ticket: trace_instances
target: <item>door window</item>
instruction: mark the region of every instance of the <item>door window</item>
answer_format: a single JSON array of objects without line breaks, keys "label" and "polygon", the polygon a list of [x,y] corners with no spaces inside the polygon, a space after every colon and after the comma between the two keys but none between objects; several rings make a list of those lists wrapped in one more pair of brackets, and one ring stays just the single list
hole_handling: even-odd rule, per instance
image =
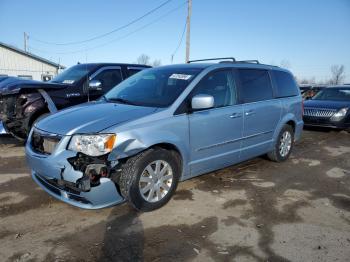
[{"label": "door window", "polygon": [[96,75],[92,80],[97,80],[101,82],[102,84],[102,89],[104,93],[108,91],[113,87],[120,83],[123,79],[122,78],[121,70],[119,69],[105,69]]},{"label": "door window", "polygon": [[243,101],[241,102],[248,103],[255,102],[259,101],[268,100],[273,98],[273,94],[271,82],[269,75],[267,70],[251,69],[239,69],[238,72],[241,86],[240,90],[240,94]]},{"label": "door window", "polygon": [[210,95],[214,97],[214,107],[217,108],[236,104],[236,87],[233,75],[231,70],[221,70],[209,74],[202,80],[199,83],[195,88],[192,94],[192,97],[199,94],[205,94]]},{"label": "door window", "polygon": [[131,67],[129,68],[128,69],[129,76],[131,76],[147,68],[132,67]]}]

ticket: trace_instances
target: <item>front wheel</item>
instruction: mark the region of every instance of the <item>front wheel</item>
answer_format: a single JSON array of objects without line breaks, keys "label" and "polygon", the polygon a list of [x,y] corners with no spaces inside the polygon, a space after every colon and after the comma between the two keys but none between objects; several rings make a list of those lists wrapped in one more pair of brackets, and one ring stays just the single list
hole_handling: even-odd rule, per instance
[{"label": "front wheel", "polygon": [[151,211],[160,208],[168,202],[176,189],[181,172],[180,159],[176,152],[167,150],[162,148],[151,148],[135,156],[128,159],[122,168],[119,184],[122,195],[137,209],[143,211]]},{"label": "front wheel", "polygon": [[267,154],[270,160],[277,162],[281,162],[287,160],[289,157],[293,148],[294,144],[294,133],[293,128],[289,125],[284,125],[284,126],[280,132],[276,141],[274,147],[273,151],[272,151]]}]

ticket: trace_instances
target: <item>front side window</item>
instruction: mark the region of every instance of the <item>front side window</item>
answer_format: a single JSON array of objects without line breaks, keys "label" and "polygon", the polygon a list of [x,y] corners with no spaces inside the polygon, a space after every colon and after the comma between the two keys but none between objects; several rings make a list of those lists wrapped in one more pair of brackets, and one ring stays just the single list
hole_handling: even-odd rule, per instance
[{"label": "front side window", "polygon": [[210,95],[214,97],[214,107],[217,108],[236,104],[236,88],[234,78],[231,70],[222,70],[211,73],[201,80],[192,93],[192,97],[199,94],[203,94]]},{"label": "front side window", "polygon": [[276,95],[278,97],[284,97],[297,96],[298,94],[298,88],[291,74],[281,71],[274,70],[273,73],[274,78],[277,86]]},{"label": "front side window", "polygon": [[113,87],[120,83],[123,79],[122,78],[121,70],[119,69],[106,69],[102,71],[95,76],[94,76],[92,80],[97,80],[101,82],[103,92],[107,92],[108,91]]},{"label": "front side window", "polygon": [[269,75],[267,70],[253,69],[239,69],[238,72],[241,86],[240,91],[241,96],[244,103],[248,103],[266,100],[273,99],[273,94],[272,87]]},{"label": "front side window", "polygon": [[104,97],[107,101],[120,103],[131,104],[139,106],[158,107],[167,107],[171,105],[202,70],[197,68],[175,68],[154,68],[143,70],[127,79],[116,86],[109,92]]},{"label": "front side window", "polygon": [[315,100],[324,100],[343,101],[350,101],[350,88],[325,88],[315,95],[312,99]]}]

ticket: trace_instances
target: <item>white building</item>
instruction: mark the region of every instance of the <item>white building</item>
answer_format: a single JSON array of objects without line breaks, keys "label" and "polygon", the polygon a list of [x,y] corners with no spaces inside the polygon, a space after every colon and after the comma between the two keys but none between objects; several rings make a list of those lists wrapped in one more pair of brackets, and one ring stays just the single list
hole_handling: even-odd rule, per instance
[{"label": "white building", "polygon": [[47,81],[49,80],[60,72],[60,70],[64,69],[64,66],[58,64],[28,52],[22,50],[7,44],[0,42],[0,76],[12,76],[24,78],[29,79]]}]

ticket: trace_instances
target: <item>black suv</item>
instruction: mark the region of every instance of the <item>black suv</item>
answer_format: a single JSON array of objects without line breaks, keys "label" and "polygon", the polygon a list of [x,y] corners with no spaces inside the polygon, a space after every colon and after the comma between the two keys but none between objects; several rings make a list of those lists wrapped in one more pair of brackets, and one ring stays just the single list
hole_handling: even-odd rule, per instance
[{"label": "black suv", "polygon": [[67,107],[93,100],[98,99],[112,88],[125,79],[138,72],[149,67],[145,65],[133,64],[107,63],[91,63],[89,64],[79,64],[69,68],[64,71],[49,82],[43,82],[30,80],[16,79],[5,80],[0,82],[0,118],[6,131],[19,139],[25,140],[34,122],[45,115]]}]

